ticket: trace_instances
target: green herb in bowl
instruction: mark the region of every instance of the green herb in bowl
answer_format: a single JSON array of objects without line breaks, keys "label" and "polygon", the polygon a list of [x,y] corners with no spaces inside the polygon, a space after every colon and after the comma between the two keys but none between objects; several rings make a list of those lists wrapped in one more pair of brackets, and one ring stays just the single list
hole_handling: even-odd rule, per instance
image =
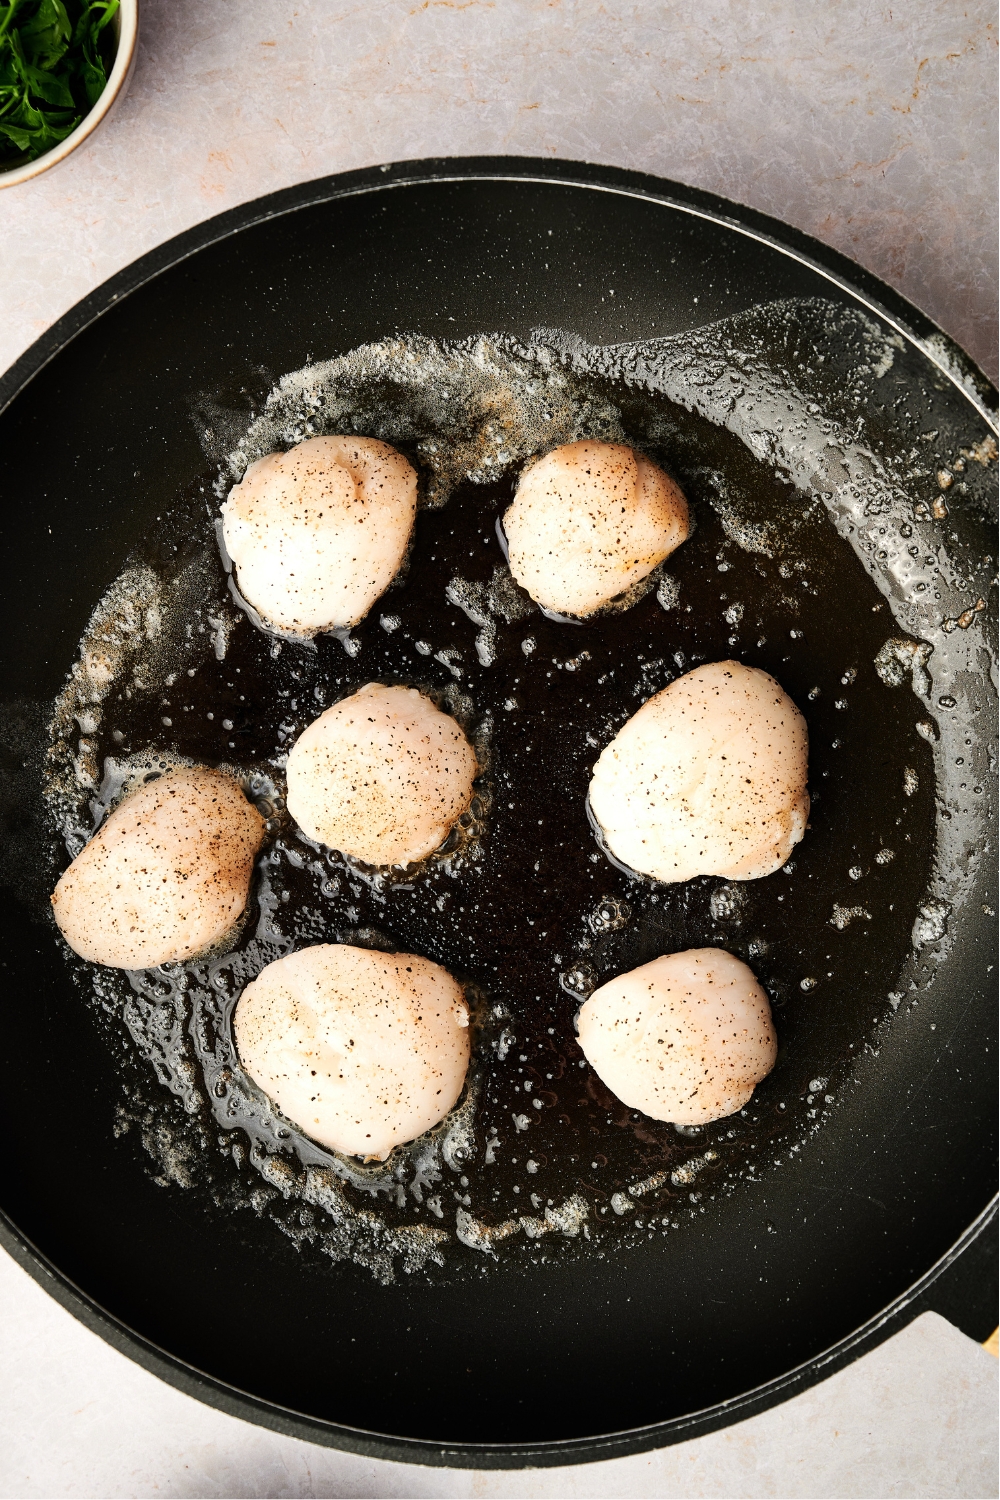
[{"label": "green herb in bowl", "polygon": [[118,9],[119,0],[26,0],[8,0],[0,5],[0,171],[13,169],[36,159],[64,140],[77,126],[103,93],[118,44],[109,23]]}]

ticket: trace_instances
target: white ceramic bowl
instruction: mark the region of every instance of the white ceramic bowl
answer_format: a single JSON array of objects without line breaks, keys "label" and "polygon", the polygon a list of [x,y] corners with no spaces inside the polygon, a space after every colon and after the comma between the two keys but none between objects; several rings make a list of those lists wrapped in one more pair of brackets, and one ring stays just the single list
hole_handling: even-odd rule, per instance
[{"label": "white ceramic bowl", "polygon": [[120,0],[120,6],[111,23],[117,32],[117,49],[114,64],[106,85],[98,101],[84,117],[74,131],[59,144],[29,163],[5,172],[0,168],[0,188],[11,187],[36,176],[62,161],[89,139],[126,93],[137,51],[139,0]]}]

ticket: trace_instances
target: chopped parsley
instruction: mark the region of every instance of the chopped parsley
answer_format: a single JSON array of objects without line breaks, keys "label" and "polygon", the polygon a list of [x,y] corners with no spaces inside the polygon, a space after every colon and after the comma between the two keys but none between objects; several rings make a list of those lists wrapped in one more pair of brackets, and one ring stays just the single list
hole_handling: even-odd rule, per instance
[{"label": "chopped parsley", "polygon": [[118,9],[118,0],[17,0],[0,1],[0,172],[32,161],[63,141],[76,127],[101,96],[114,60],[117,43],[109,23]]}]

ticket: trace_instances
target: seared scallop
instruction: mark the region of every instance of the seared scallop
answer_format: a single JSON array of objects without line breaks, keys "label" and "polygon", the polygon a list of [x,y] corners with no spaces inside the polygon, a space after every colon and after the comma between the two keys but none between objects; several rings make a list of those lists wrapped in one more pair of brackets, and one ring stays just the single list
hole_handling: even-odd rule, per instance
[{"label": "seared scallop", "polygon": [[305,637],[358,624],[396,576],[407,552],[415,516],[417,474],[406,458],[386,443],[370,438],[329,436],[306,439],[288,452],[270,454],[253,464],[222,506],[224,542],[235,567],[238,588],[268,626],[278,631]]},{"label": "seared scallop", "polygon": [[255,856],[263,838],[263,819],[231,778],[209,768],[172,769],[139,787],[115,808],[59,880],[51,899],[55,918],[67,942],[82,958],[105,966],[136,969],[197,957],[224,937],[242,913],[247,901]]},{"label": "seared scallop", "polygon": [[319,842],[372,865],[406,864],[424,858],[440,846],[459,817],[469,808],[478,767],[475,752],[457,722],[416,689],[371,683],[327,710],[301,734],[287,757],[288,809],[305,834]]},{"label": "seared scallop", "polygon": [[802,714],[774,678],[761,670],[726,661],[700,667],[680,678],[647,701],[610,742],[595,765],[589,791],[590,806],[611,853],[630,868],[665,882],[681,882],[703,874],[745,881],[765,876],[783,866],[805,831],[810,806],[807,791],[807,730]]},{"label": "seared scallop", "polygon": [[463,1088],[470,1057],[469,1012],[461,987],[443,967],[415,954],[378,952],[334,943],[308,948],[272,962],[244,991],[234,1013],[234,1033],[241,1066],[289,1119],[319,1143],[345,1154],[383,1160],[396,1145],[414,1139],[439,1122],[457,1102]]},{"label": "seared scallop", "polygon": [[517,582],[545,609],[569,616],[587,616],[637,585],[687,538],[690,524],[686,499],[673,480],[646,457],[628,446],[587,440],[563,445],[546,455],[522,476],[512,503],[503,518],[511,571]]},{"label": "seared scallop", "polygon": [[745,1107],[756,1086],[773,1068],[778,1050],[768,997],[747,965],[723,950],[707,947],[660,957],[600,987],[583,1005],[578,1016],[579,1041],[585,1056],[606,1085],[624,1104],[654,1118],[692,1127],[728,1116]]}]

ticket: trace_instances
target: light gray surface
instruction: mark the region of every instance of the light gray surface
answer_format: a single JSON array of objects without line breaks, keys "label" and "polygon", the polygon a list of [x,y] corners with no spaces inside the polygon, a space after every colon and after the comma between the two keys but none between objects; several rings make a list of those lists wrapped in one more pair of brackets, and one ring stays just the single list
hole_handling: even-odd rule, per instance
[{"label": "light gray surface", "polygon": [[[294,182],[387,160],[449,154],[506,153],[591,160],[652,172],[716,191],[793,223],[849,254],[906,293],[996,375],[995,16],[991,5],[932,0],[906,5],[806,0],[613,4],[581,0],[144,0],[139,61],[129,98],[85,150],[35,182],[0,193],[0,369],[73,303],[133,258],[209,215]],[[0,1257],[0,1490],[5,1495],[326,1495],[993,1496],[996,1362],[931,1314],[863,1361],[779,1409],[725,1431],[651,1456],[528,1475],[453,1473],[379,1464],[275,1436],[209,1410],[162,1385],[80,1327],[5,1257]]]},{"label": "light gray surface", "polygon": [[139,59],[128,99],[85,149],[31,183],[0,193],[3,260],[0,369],[92,287],[148,249],[216,212],[298,181],[389,160],[451,154],[501,153],[582,159],[641,169],[715,191],[783,219],[834,245],[899,288],[954,336],[996,377],[996,8],[983,0],[925,0],[894,5],[866,0],[640,0],[238,0],[142,0]]},{"label": "light gray surface", "polygon": [[507,1473],[425,1469],[361,1458],[281,1436],[221,1414],[162,1384],[78,1324],[0,1252],[0,1386],[5,1392],[4,1439],[0,1447],[0,1495],[7,1497],[287,1497],[587,1497],[591,1496],[670,1497],[958,1497],[975,1500],[996,1495],[997,1360],[937,1315],[930,1312],[852,1366],[783,1405],[731,1428],[656,1453],[562,1469]]}]

